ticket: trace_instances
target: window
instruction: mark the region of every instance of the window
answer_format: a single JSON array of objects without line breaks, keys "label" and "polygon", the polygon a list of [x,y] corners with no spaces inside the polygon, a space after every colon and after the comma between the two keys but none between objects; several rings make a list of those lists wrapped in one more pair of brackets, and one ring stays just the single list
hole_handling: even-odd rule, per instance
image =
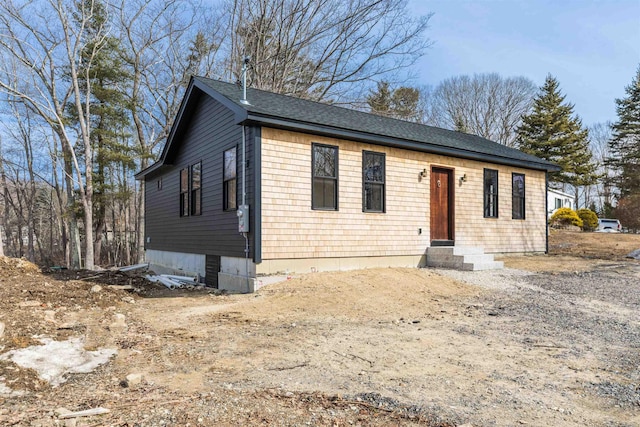
[{"label": "window", "polygon": [[312,146],[312,209],[333,210],[338,210],[338,147],[314,144]]},{"label": "window", "polygon": [[191,166],[191,190],[190,194],[191,210],[191,215],[201,215],[201,161]]},{"label": "window", "polygon": [[558,209],[563,207],[563,204],[562,199],[556,198],[555,199],[555,209]]},{"label": "window", "polygon": [[498,170],[484,169],[484,218],[498,218]]},{"label": "window", "polygon": [[512,219],[525,219],[525,174],[512,173]]},{"label": "window", "polygon": [[185,168],[180,171],[180,216],[189,216],[189,201],[188,178],[189,172],[188,168]]},{"label": "window", "polygon": [[235,210],[237,206],[237,150],[235,147],[224,152],[223,191],[223,210]]},{"label": "window", "polygon": [[385,212],[385,154],[365,151],[363,151],[363,212]]}]

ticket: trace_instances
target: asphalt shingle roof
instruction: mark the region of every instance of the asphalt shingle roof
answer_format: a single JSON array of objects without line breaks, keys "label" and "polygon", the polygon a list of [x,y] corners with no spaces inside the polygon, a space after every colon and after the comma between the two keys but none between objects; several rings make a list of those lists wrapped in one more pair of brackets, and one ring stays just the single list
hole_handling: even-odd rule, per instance
[{"label": "asphalt shingle roof", "polygon": [[478,136],[381,116],[342,107],[306,100],[247,87],[247,98],[249,105],[241,103],[242,93],[242,86],[197,76],[195,79],[223,96],[238,107],[245,110],[253,117],[258,116],[266,118],[281,119],[292,122],[354,132],[376,136],[381,136],[425,145],[425,149],[429,147],[451,149],[461,152],[475,153],[529,164],[537,169],[545,169],[552,170],[557,168],[554,164],[536,157]]}]

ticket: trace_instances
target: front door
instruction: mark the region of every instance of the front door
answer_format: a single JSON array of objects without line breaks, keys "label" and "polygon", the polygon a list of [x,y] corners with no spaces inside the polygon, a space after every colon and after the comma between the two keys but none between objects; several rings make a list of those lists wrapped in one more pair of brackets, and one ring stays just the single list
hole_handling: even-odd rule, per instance
[{"label": "front door", "polygon": [[432,245],[443,244],[448,244],[453,245],[454,241],[454,193],[453,170],[436,167],[432,167],[431,174],[430,219],[430,225]]}]

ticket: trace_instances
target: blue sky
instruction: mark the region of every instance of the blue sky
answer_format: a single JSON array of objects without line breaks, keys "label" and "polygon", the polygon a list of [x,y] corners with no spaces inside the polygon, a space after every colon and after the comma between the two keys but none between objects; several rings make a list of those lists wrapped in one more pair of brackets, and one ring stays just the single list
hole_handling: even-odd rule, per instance
[{"label": "blue sky", "polygon": [[556,77],[567,100],[575,105],[574,112],[581,117],[585,126],[617,119],[614,100],[625,96],[624,87],[630,84],[640,63],[640,0],[417,0],[409,0],[409,9],[419,15],[434,12],[427,35],[434,43],[418,65],[417,84],[436,85],[445,78],[467,74],[496,72],[503,76],[525,76],[541,87],[548,73]]}]

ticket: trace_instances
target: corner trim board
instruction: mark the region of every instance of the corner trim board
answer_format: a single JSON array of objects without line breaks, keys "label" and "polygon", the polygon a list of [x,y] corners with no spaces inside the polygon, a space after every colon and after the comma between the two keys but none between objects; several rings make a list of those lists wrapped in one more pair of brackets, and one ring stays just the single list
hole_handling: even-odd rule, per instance
[{"label": "corner trim board", "polygon": [[253,128],[255,132],[254,139],[254,178],[255,182],[254,195],[254,213],[253,217],[254,241],[254,263],[258,264],[262,262],[262,252],[261,241],[262,237],[261,204],[262,183],[261,142],[261,127],[257,126]]}]

